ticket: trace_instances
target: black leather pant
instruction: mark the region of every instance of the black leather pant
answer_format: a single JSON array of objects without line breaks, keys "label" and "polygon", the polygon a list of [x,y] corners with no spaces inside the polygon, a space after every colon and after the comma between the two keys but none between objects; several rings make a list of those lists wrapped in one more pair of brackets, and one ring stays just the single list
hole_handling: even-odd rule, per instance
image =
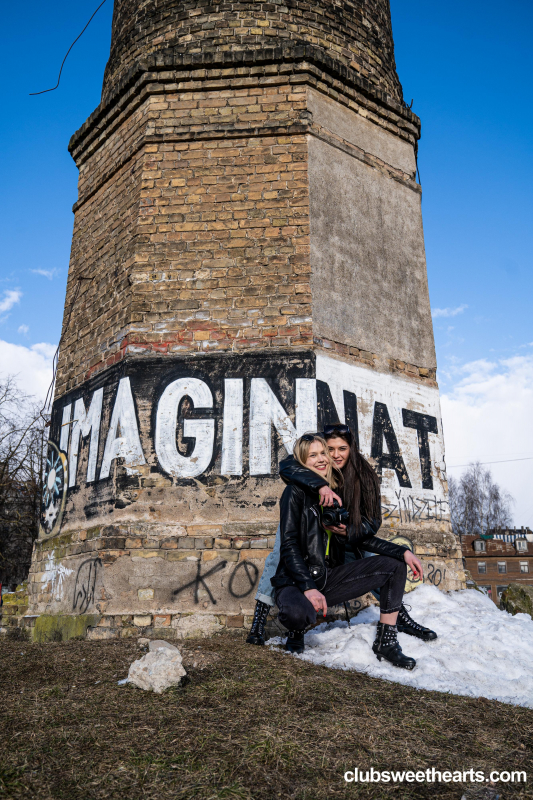
[{"label": "black leather pant", "polygon": [[[402,603],[407,573],[406,563],[387,556],[376,556],[371,558],[365,558],[328,570],[326,585],[320,592],[325,596],[328,606],[331,606],[354,599],[376,589],[380,589],[380,612],[386,614],[399,611]],[[316,610],[301,590],[294,586],[284,586],[276,590],[276,604],[279,610],[278,620],[289,630],[302,630],[316,622]]]}]

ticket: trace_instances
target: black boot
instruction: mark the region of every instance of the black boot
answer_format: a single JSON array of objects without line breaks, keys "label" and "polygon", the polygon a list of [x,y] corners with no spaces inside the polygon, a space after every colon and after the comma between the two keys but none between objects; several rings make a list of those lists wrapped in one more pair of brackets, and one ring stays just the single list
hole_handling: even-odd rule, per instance
[{"label": "black boot", "polygon": [[267,604],[257,600],[255,609],[254,616],[250,632],[246,640],[246,643],[263,646],[265,643],[265,625],[271,607]]},{"label": "black boot", "polygon": [[404,605],[403,604],[398,614],[397,625],[398,631],[418,638],[424,641],[430,641],[437,638],[437,633],[430,629],[422,626],[414,621],[409,615]]},{"label": "black boot", "polygon": [[287,640],[285,646],[285,650],[292,653],[300,654],[304,652],[305,647],[304,640],[304,630],[299,630],[297,631],[289,631]]},{"label": "black boot", "polygon": [[379,622],[377,626],[377,633],[372,648],[380,662],[383,658],[395,666],[406,669],[411,670],[416,666],[416,661],[412,658],[405,656],[397,640],[397,629],[396,625],[389,625]]}]

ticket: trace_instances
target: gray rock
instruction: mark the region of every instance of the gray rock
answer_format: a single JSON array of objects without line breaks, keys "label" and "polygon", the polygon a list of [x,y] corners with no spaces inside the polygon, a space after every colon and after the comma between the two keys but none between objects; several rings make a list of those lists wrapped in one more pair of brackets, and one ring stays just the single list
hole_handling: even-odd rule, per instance
[{"label": "gray rock", "polygon": [[505,610],[514,615],[518,613],[528,613],[533,619],[533,586],[524,585],[515,583],[511,583],[503,593],[500,600],[500,608]]},{"label": "gray rock", "polygon": [[151,690],[157,693],[162,693],[170,687],[179,685],[186,672],[182,664],[182,656],[176,647],[166,642],[159,640],[150,643],[150,651],[140,659],[131,664],[128,675],[128,682],[144,690]]}]

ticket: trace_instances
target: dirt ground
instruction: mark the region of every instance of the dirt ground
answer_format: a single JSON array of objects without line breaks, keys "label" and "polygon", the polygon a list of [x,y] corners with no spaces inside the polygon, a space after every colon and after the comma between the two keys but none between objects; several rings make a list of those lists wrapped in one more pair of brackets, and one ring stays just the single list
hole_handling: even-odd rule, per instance
[{"label": "dirt ground", "polygon": [[414,690],[352,672],[337,671],[304,663],[279,651],[245,645],[242,632],[226,632],[210,639],[180,643],[188,676],[184,685],[160,695],[116,683],[127,675],[129,664],[143,653],[136,641],[84,642],[35,644],[6,640],[0,642],[0,798],[64,798],[68,800],[140,799],[213,800],[218,798],[320,800],[324,798],[473,798],[533,798],[530,784],[485,785],[458,783],[347,784],[343,777],[346,770],[428,770],[525,770],[533,783],[533,711],[496,702]]}]

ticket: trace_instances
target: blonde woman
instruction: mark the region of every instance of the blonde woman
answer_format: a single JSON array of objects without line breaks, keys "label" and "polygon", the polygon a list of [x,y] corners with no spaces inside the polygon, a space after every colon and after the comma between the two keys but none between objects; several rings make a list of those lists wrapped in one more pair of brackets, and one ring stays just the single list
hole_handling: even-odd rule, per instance
[{"label": "blonde woman", "polygon": [[[365,520],[359,531],[352,525],[337,527],[335,532],[327,532],[322,525],[318,494],[313,490],[291,484],[285,488],[280,501],[280,525],[281,535],[280,562],[272,582],[279,611],[279,620],[288,630],[287,651],[299,653],[304,651],[304,629],[314,623],[318,612],[326,615],[327,607],[351,600],[375,589],[380,588],[380,619],[373,650],[379,660],[383,658],[398,667],[413,669],[417,662],[403,654],[397,639],[396,621],[402,603],[407,571],[405,559],[406,548],[379,539],[380,545],[386,545],[387,554],[359,560],[345,564],[345,549],[347,540],[352,547],[357,547],[362,535],[366,543],[375,538],[369,522]],[[335,468],[325,440],[317,434],[306,434],[297,440],[293,453],[299,463],[321,476],[331,488],[342,494],[342,476]]]}]

